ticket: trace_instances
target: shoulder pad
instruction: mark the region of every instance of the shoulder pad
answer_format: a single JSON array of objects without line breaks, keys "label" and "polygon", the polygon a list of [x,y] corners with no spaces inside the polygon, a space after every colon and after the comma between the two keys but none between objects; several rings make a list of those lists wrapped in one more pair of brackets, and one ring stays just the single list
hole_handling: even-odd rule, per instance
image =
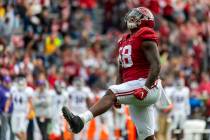
[{"label": "shoulder pad", "polygon": [[147,40],[150,41],[156,41],[154,42],[158,43],[158,37],[156,32],[151,28],[147,27],[144,27],[140,29],[140,30],[136,32],[135,37],[139,38],[141,41]]}]

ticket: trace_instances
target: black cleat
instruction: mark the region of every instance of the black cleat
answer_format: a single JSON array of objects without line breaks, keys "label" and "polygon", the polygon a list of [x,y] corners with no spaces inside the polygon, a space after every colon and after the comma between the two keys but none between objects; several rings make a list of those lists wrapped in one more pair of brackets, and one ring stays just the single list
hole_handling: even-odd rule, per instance
[{"label": "black cleat", "polygon": [[63,107],[62,110],[64,118],[66,119],[69,124],[71,129],[73,133],[79,133],[83,128],[84,127],[84,123],[83,122],[79,116],[76,116],[72,113],[71,113],[67,107]]}]

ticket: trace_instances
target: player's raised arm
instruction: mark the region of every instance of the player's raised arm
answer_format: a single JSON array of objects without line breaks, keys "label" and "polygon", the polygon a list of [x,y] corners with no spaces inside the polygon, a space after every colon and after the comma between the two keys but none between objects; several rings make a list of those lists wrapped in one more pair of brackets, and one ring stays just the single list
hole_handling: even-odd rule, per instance
[{"label": "player's raised arm", "polygon": [[157,80],[160,70],[161,67],[160,62],[160,58],[159,53],[156,42],[152,41],[143,41],[142,45],[142,49],[147,59],[150,64],[150,69],[148,77],[146,81],[145,85],[147,88],[151,88],[152,84],[153,86],[156,79]]}]

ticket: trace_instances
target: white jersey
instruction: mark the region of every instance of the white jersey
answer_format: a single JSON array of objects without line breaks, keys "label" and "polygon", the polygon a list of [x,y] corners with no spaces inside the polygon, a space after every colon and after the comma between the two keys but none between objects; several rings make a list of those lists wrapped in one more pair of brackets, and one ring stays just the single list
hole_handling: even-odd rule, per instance
[{"label": "white jersey", "polygon": [[67,103],[68,96],[66,91],[63,90],[61,94],[56,94],[55,90],[52,94],[52,103],[51,101],[52,105],[52,109],[53,117],[58,117],[62,116],[62,110],[61,112],[63,105],[64,107]]},{"label": "white jersey", "polygon": [[93,97],[93,93],[91,92],[90,88],[86,87],[81,87],[83,88],[79,89],[75,87],[68,87],[67,91],[68,93],[68,105],[73,112],[77,114],[78,113],[82,113],[86,111],[87,109],[87,99],[91,99]]},{"label": "white jersey", "polygon": [[170,90],[166,90],[166,92],[168,91],[169,96],[172,102],[173,106],[172,112],[180,111],[184,113],[186,113],[187,116],[190,112],[189,96],[190,93],[189,88],[185,87],[181,88],[180,89],[176,87],[172,87]]},{"label": "white jersey", "polygon": [[33,89],[29,87],[24,88],[20,89],[15,86],[14,85],[11,89],[11,95],[13,100],[13,104],[14,108],[13,109],[13,113],[18,113],[16,114],[24,113],[28,113],[29,109],[29,98],[32,97],[33,93]]}]

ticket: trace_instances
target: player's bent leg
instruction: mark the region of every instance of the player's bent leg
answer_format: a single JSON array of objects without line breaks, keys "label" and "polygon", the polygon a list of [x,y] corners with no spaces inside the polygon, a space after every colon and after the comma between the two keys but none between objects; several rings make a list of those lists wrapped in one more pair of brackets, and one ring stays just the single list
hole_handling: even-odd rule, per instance
[{"label": "player's bent leg", "polygon": [[83,129],[84,125],[85,124],[95,117],[102,114],[112,107],[112,106],[116,100],[116,97],[114,93],[110,90],[108,90],[105,96],[104,96],[94,105],[89,109],[91,110],[84,112],[86,113],[81,114],[78,116],[74,115],[73,113],[69,111],[67,107],[63,107],[62,110],[63,114],[65,118],[69,124],[73,133],[78,133]]},{"label": "player's bent leg", "polygon": [[79,133],[87,122],[88,122],[95,117],[107,111],[116,101],[116,100],[120,102],[118,103],[125,104],[135,105],[142,106],[140,105],[147,106],[148,106],[155,103],[160,95],[158,87],[154,87],[146,98],[142,101],[141,101],[137,99],[133,96],[133,91],[138,88],[140,88],[144,86],[146,80],[144,79],[138,79],[140,80],[135,80],[124,83],[118,85],[114,85],[110,87],[105,96],[100,99],[97,103],[90,108],[90,110],[78,116],[75,115],[71,112],[65,107],[64,106],[62,110],[65,118],[68,122],[69,123],[73,133]]},{"label": "player's bent leg", "polygon": [[106,94],[107,95],[105,95],[100,99],[102,100],[100,100],[94,105],[90,108],[90,110],[92,113],[94,117],[95,117],[102,114],[108,110],[110,108],[111,108],[114,103],[116,99],[116,97],[114,93],[109,89]]},{"label": "player's bent leg", "polygon": [[161,93],[160,91],[162,87],[161,82],[160,80],[157,80],[157,85],[152,88],[145,99],[143,100],[138,100],[133,94],[134,90],[143,87],[145,85],[146,79],[137,79],[139,80],[135,80],[123,83],[119,85],[114,85],[108,88],[114,92],[117,98],[117,102],[121,104],[125,104],[139,106],[150,106],[152,104],[156,103],[157,101],[160,97]]},{"label": "player's bent leg", "polygon": [[155,140],[154,134],[155,128],[154,107],[153,105],[145,107],[133,106],[132,104],[130,107],[129,105],[131,116],[133,121],[136,126],[138,134],[139,140]]}]

